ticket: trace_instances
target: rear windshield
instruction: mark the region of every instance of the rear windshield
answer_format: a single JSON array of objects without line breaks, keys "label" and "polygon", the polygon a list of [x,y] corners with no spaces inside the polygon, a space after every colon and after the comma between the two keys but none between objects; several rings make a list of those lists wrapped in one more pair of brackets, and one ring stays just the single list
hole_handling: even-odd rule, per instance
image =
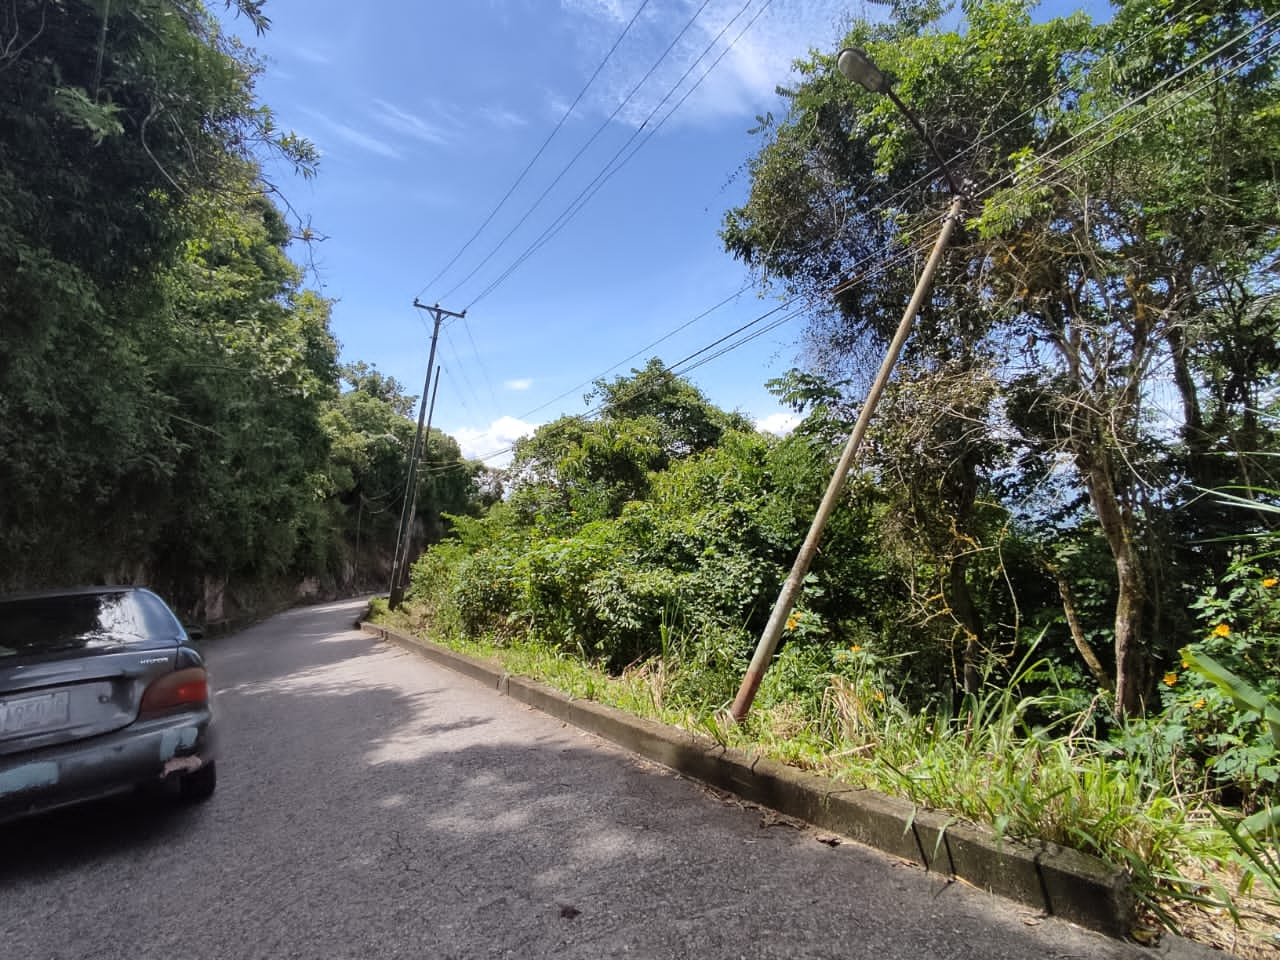
[{"label": "rear windshield", "polygon": [[78,649],[115,647],[155,640],[173,640],[179,635],[180,627],[160,601],[150,595],[127,592],[105,592],[58,596],[22,598],[0,602],[0,657]]}]

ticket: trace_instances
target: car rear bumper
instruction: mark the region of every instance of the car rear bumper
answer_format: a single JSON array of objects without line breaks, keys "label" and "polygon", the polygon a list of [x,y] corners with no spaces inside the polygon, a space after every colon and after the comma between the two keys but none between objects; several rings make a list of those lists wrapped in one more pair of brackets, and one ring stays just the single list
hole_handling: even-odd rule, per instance
[{"label": "car rear bumper", "polygon": [[0,757],[0,822],[91,799],[198,770],[214,759],[214,739],[209,708],[134,723],[120,730],[76,742]]}]

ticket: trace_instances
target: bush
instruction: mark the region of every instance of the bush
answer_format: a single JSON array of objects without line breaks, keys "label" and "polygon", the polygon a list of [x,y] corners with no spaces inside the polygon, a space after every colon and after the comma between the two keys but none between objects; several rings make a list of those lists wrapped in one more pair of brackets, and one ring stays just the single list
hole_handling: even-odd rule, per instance
[{"label": "bush", "polygon": [[1232,685],[1214,677],[1223,671],[1262,703],[1280,704],[1280,580],[1249,559],[1240,558],[1230,566],[1220,583],[1194,604],[1206,631],[1202,639],[1188,646],[1179,665],[1164,673],[1161,684],[1167,721],[1182,733],[1187,754],[1199,761],[1211,784],[1256,805],[1280,800],[1280,751],[1259,710],[1243,709],[1231,693]]}]

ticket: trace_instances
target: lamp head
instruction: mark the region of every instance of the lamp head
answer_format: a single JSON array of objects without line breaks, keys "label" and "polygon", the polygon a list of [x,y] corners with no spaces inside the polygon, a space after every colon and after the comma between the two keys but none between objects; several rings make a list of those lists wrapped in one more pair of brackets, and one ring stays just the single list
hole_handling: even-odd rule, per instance
[{"label": "lamp head", "polygon": [[859,84],[872,93],[886,93],[889,89],[889,82],[887,77],[869,58],[863,50],[853,47],[847,47],[840,52],[837,59],[837,67],[840,73],[848,79]]}]

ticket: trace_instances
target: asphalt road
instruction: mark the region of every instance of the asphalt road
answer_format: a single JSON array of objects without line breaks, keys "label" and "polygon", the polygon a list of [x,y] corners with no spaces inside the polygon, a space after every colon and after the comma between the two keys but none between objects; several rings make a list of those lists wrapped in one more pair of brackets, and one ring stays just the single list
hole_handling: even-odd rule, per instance
[{"label": "asphalt road", "polygon": [[1094,935],[850,844],[828,847],[815,834],[736,803],[351,628],[363,605],[347,602],[295,610],[209,646],[222,735],[219,791],[206,805],[188,810],[132,796],[0,828],[0,956],[5,960],[167,960],[610,957],[697,958],[1149,958],[1152,952]]}]

